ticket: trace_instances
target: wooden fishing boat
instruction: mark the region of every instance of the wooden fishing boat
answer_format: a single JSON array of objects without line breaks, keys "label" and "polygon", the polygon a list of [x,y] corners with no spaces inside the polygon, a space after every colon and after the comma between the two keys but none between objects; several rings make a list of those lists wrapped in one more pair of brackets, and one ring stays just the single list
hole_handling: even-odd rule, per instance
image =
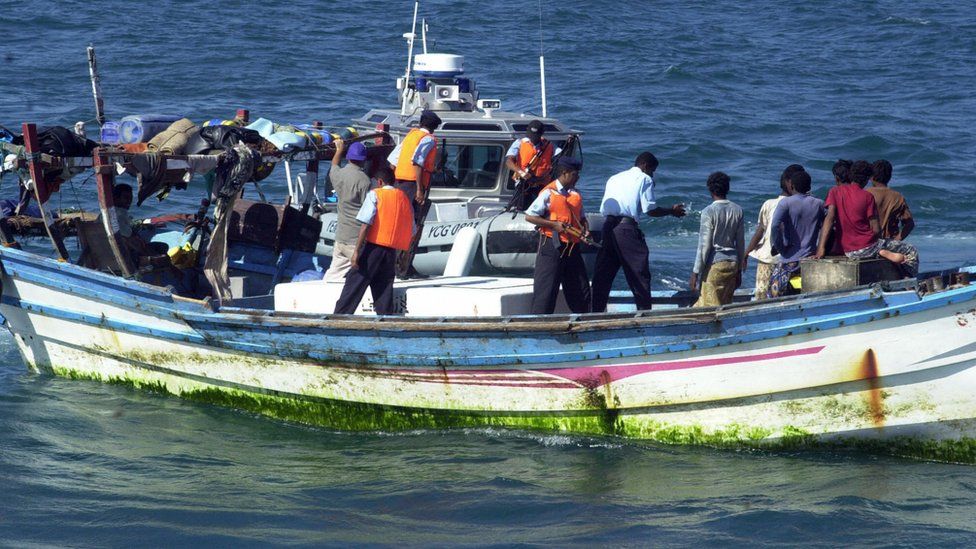
[{"label": "wooden fishing boat", "polygon": [[841,444],[924,458],[963,462],[976,462],[976,286],[962,286],[921,296],[911,282],[888,288],[878,286],[713,309],[546,317],[444,318],[361,317],[303,314],[227,306],[175,296],[171,291],[10,248],[1,249],[3,295],[0,310],[28,366],[68,377],[127,384],[294,421],[340,429],[384,430],[492,426],[629,437],[663,442],[779,448]]},{"label": "wooden fishing boat", "polygon": [[[132,161],[132,155],[97,148],[87,162],[95,171],[105,261],[90,268],[76,264],[53,224],[45,224],[56,257],[18,249],[0,222],[0,312],[29,368],[75,378],[126,384],[288,420],[339,429],[385,430],[490,426],[625,437],[673,443],[779,448],[843,445],[929,459],[976,463],[976,291],[963,273],[941,273],[931,285],[909,280],[705,309],[674,307],[651,312],[565,315],[375,317],[296,312],[274,307],[274,284],[267,291],[234,293],[219,284],[231,262],[226,252],[235,203],[257,153],[237,147],[222,157],[228,181],[218,185],[213,234],[196,242],[201,260],[184,268],[217,272],[211,298],[169,287],[149,269],[135,268],[121,255],[118,220],[113,217],[114,164]],[[24,125],[25,145],[16,163],[27,168],[43,219],[51,190],[45,183],[45,164],[67,162],[37,153],[35,127]],[[274,265],[286,264],[288,226],[277,217],[269,223]],[[313,167],[327,151],[315,149],[291,153]],[[461,284],[451,288],[451,302],[477,290]],[[286,218],[305,214],[300,203],[275,215]],[[286,281],[279,266],[273,282]],[[681,305],[678,295],[662,304]]]}]

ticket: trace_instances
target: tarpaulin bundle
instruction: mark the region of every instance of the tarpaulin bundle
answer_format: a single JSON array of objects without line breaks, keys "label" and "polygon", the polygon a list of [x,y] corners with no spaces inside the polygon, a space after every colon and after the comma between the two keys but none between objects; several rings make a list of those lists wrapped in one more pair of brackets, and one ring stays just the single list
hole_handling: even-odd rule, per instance
[{"label": "tarpaulin bundle", "polygon": [[[67,128],[58,126],[40,128],[37,130],[38,146],[38,152],[59,157],[81,157],[90,156],[92,152],[99,144],[76,134]],[[61,168],[57,168],[45,170],[45,175],[50,193],[57,192],[60,183],[82,172],[85,168],[72,168],[66,164]],[[24,137],[16,134],[11,141],[14,145],[24,146]]]},{"label": "tarpaulin bundle", "polygon": [[208,248],[203,272],[213,288],[213,296],[219,303],[232,298],[229,277],[227,273],[227,233],[230,214],[244,184],[251,180],[254,171],[261,161],[261,154],[241,142],[227,150],[224,162],[217,169],[213,193],[216,203],[214,215],[215,224]]},{"label": "tarpaulin bundle", "polygon": [[219,126],[204,126],[197,134],[190,138],[186,146],[186,154],[202,154],[209,150],[227,150],[239,143],[258,145],[263,139],[257,131],[235,126]]}]

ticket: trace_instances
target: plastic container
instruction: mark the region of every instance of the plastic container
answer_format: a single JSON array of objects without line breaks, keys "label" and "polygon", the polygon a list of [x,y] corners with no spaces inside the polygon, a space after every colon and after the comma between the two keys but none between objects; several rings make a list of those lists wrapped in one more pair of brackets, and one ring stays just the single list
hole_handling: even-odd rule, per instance
[{"label": "plastic container", "polygon": [[100,142],[108,144],[118,144],[121,139],[121,134],[120,130],[121,122],[117,121],[106,121],[102,126],[100,132]]},{"label": "plastic container", "polygon": [[144,115],[133,115],[122,118],[119,131],[120,142],[124,144],[147,142],[156,135],[166,130],[170,125],[184,117],[180,116],[153,114],[146,114]]}]

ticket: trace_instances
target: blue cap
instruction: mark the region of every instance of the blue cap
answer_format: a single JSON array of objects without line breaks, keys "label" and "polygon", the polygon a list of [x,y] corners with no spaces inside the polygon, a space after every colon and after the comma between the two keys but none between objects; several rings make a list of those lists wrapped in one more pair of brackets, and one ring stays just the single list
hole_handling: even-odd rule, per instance
[{"label": "blue cap", "polygon": [[366,148],[361,142],[353,142],[350,146],[346,154],[347,160],[360,161],[365,161],[367,157],[367,153]]},{"label": "blue cap", "polygon": [[566,156],[561,156],[557,162],[557,166],[560,170],[571,171],[580,171],[582,167],[582,163],[580,159]]}]

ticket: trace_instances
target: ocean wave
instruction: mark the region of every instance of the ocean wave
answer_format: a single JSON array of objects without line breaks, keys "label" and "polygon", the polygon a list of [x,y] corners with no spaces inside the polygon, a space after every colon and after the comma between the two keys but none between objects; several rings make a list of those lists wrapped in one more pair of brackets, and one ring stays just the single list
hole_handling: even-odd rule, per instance
[{"label": "ocean wave", "polygon": [[927,19],[919,18],[896,16],[889,16],[881,21],[884,24],[904,24],[922,26],[927,26],[932,22]]}]

